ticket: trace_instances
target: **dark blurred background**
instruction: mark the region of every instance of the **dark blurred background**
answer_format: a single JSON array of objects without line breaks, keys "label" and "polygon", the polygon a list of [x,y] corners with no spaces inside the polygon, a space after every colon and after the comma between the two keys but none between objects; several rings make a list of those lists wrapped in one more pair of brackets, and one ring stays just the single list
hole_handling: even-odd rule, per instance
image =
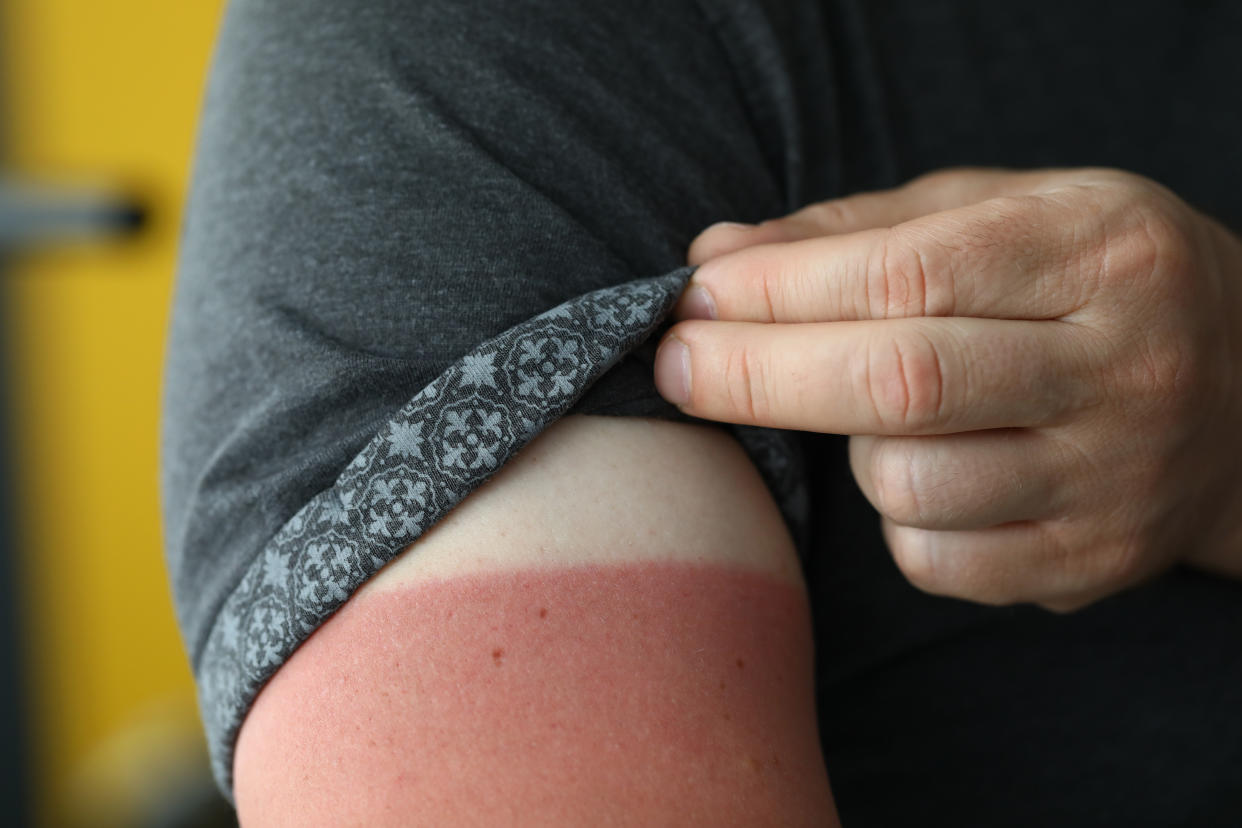
[{"label": "dark blurred background", "polygon": [[175,627],[161,551],[157,479],[159,397],[164,341],[180,219],[204,77],[223,0],[0,0],[0,121],[3,173],[0,177],[0,322],[3,332],[0,372],[0,677],[0,824],[8,826],[208,826],[236,824],[209,779],[188,664]]}]

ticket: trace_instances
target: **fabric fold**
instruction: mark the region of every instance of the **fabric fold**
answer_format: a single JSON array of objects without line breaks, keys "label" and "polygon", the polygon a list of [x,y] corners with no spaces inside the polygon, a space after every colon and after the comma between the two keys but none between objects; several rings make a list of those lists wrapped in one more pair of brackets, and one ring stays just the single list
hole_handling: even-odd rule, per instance
[{"label": "fabric fold", "polygon": [[[688,265],[661,276],[636,280],[580,295],[507,330],[467,353],[412,397],[345,467],[332,486],[316,495],[288,520],[254,559],[215,617],[196,674],[214,777],[231,803],[233,749],[242,720],[262,687],[305,639],[347,601],[353,592],[493,474],[547,426],[565,414],[594,382],[662,325],[695,268]],[[800,553],[805,547],[807,512],[805,481],[795,433],[733,424],[734,431],[776,499]]]}]

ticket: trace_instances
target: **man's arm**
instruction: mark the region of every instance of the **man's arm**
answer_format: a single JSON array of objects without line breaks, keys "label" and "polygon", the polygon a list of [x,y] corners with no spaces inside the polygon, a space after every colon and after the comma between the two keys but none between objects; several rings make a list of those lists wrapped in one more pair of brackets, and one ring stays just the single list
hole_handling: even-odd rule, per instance
[{"label": "man's arm", "polygon": [[831,825],[836,819],[814,719],[811,622],[795,550],[772,498],[740,445],[720,428],[650,419],[574,415],[558,421],[369,582],[298,650],[262,691],[241,730],[233,770],[242,825]]}]

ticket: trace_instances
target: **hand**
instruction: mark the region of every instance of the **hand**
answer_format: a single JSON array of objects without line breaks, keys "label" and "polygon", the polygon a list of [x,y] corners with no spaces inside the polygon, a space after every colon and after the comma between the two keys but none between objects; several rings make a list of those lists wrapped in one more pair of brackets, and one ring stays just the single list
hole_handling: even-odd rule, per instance
[{"label": "hand", "polygon": [[[1242,578],[1242,240],[1153,181],[1115,169],[1010,171],[963,168],[930,173],[896,189],[823,202],[756,226],[714,225],[693,241],[688,263],[700,265],[673,313],[678,319],[657,352],[655,379],[661,394],[688,414],[718,421],[850,435],[849,462],[861,490],[882,515],[882,531],[899,567],[912,583],[929,592],[994,604],[1030,602],[1065,612],[1157,575],[1180,560]],[[707,289],[718,321],[691,317],[708,315],[693,288]]]}]

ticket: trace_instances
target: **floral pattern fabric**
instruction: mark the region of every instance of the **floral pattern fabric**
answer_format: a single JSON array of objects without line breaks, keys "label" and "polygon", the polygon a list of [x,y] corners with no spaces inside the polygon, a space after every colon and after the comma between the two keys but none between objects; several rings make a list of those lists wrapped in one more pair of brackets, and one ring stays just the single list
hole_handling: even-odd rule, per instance
[{"label": "floral pattern fabric", "polygon": [[[243,718],[263,685],[307,637],[346,601],[354,591],[495,472],[537,434],[568,411],[592,383],[657,330],[682,291],[693,268],[685,267],[663,276],[637,280],[578,296],[485,342],[453,364],[409,400],[344,469],[332,486],[311,499],[281,527],[245,572],[216,617],[196,672],[200,702],[216,781],[231,801],[233,746]],[[773,493],[801,551],[807,516],[806,489],[792,433],[738,425],[731,426]]]}]

